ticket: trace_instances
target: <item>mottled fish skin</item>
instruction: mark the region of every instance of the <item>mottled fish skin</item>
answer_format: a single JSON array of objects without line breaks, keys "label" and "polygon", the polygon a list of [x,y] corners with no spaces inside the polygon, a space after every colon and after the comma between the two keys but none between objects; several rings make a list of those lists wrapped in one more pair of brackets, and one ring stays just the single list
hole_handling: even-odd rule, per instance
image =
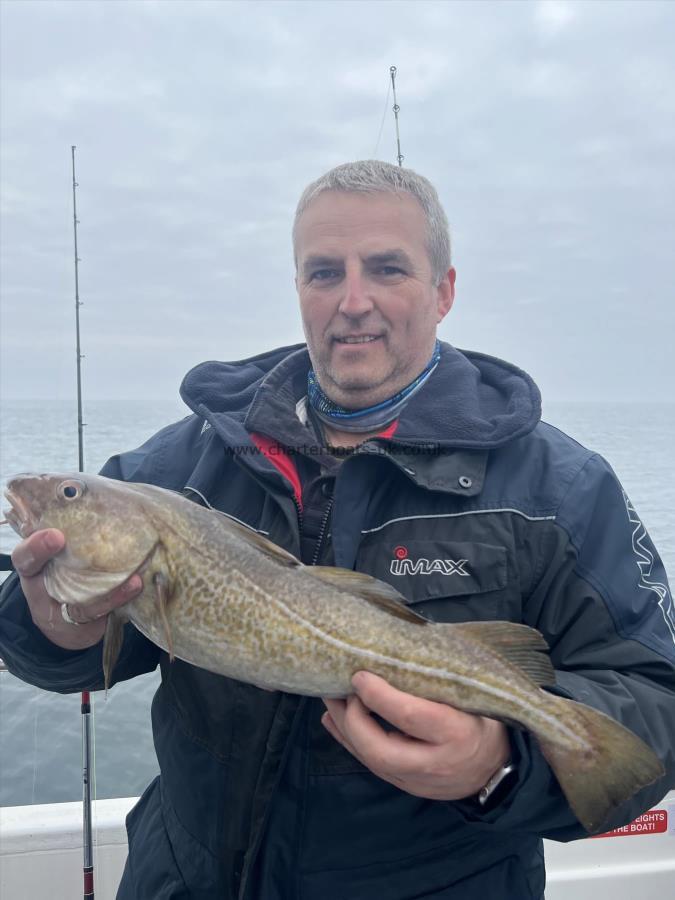
[{"label": "mottled fish skin", "polygon": [[[182,537],[168,531],[163,542],[170,558],[176,561],[175,590],[181,599],[169,609],[174,656],[220,674],[265,687],[309,696],[344,697],[352,692],[351,677],[362,668],[384,677],[399,689],[466,709],[479,709],[484,714],[510,718],[532,729],[543,722],[579,747],[583,739],[571,733],[550,710],[551,698],[515,668],[482,645],[462,635],[461,629],[421,625],[398,618],[357,596],[342,592],[314,577],[309,566],[289,567],[261,554],[238,535],[228,534],[227,522],[220,521],[199,568],[190,564]],[[167,643],[151,587],[129,607],[129,619],[151,640],[167,650]],[[210,512],[195,506],[195,519],[212,518]]]},{"label": "mottled fish skin", "polygon": [[66,547],[45,570],[47,592],[61,602],[86,602],[109,591],[137,571],[143,576],[143,594],[109,617],[104,656],[108,680],[120,640],[122,614],[143,634],[172,655],[207,670],[269,689],[320,697],[344,697],[352,692],[351,677],[363,669],[378,674],[400,690],[470,712],[499,719],[533,732],[579,820],[590,831],[597,830],[621,803],[663,774],[663,766],[650,749],[630,731],[595,710],[551,694],[540,687],[556,682],[541,634],[521,624],[488,622],[455,625],[428,623],[406,607],[403,598],[391,587],[359,573],[306,566],[250,529],[217,512],[200,507],[180,495],[154,486],[115,482],[99,475],[20,475],[9,482],[7,496],[13,506],[12,525],[25,531],[52,526],[65,532]]}]

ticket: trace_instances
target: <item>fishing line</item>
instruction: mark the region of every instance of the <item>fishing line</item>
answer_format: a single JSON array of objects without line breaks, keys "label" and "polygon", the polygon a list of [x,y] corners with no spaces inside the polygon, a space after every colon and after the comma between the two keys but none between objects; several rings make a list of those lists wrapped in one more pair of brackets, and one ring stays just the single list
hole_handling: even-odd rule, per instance
[{"label": "fishing line", "polygon": [[31,797],[31,805],[35,804],[36,791],[37,771],[38,766],[37,759],[38,726],[39,712],[39,705],[41,692],[39,688],[34,687],[34,707],[33,748],[33,771]]},{"label": "fishing line", "polygon": [[98,819],[97,796],[96,741],[96,707],[95,694],[91,695],[91,739],[92,761],[92,786],[93,826],[93,852],[95,856],[94,864],[98,865]]},{"label": "fishing line", "polygon": [[388,109],[389,99],[391,91],[391,82],[389,82],[387,91],[381,123],[377,140],[373,154],[373,158],[377,158],[377,153],[379,146],[386,117]]}]

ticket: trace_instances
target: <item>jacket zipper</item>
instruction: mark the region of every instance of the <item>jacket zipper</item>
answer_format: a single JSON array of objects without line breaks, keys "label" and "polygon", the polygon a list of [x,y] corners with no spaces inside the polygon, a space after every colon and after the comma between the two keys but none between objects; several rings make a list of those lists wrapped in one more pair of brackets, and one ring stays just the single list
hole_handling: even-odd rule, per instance
[{"label": "jacket zipper", "polygon": [[328,501],[321,524],[313,557],[310,565],[316,565],[320,555],[327,526],[328,521],[332,510],[333,502],[333,496]]},{"label": "jacket zipper", "polygon": [[303,514],[301,505],[293,493],[292,497],[296,510],[298,519],[299,531],[301,534],[303,525]]}]

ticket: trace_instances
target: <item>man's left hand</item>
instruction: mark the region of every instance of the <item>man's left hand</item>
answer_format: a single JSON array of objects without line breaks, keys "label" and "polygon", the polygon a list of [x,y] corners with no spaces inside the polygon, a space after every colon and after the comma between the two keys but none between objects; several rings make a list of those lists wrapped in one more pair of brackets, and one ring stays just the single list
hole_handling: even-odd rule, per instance
[{"label": "man's left hand", "polygon": [[[397,690],[380,677],[368,672],[357,672],[351,680],[355,693],[344,700],[323,700],[328,710],[321,720],[332,736],[376,775],[413,795],[438,800],[458,800],[476,795],[495,772],[508,761],[511,752],[506,725],[496,720],[466,713],[444,704],[423,699]],[[386,732],[369,713],[376,713],[397,728],[398,732]]]}]

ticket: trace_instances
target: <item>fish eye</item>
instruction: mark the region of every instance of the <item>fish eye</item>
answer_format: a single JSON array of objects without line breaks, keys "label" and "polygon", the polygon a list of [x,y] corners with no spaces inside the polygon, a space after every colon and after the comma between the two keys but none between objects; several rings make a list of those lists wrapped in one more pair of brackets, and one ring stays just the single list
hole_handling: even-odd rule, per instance
[{"label": "fish eye", "polygon": [[74,500],[81,496],[84,491],[84,483],[74,480],[69,480],[61,483],[57,489],[57,495],[67,500]]}]

